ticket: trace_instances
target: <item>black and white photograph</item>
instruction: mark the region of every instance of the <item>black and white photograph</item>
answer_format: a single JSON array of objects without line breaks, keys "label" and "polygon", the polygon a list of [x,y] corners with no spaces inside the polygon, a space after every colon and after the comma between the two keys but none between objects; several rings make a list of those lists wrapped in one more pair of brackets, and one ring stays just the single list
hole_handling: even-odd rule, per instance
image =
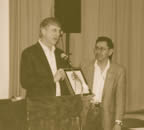
[{"label": "black and white photograph", "polygon": [[0,130],[144,130],[144,62],[143,58],[144,54],[144,0],[0,0],[0,89]]},{"label": "black and white photograph", "polygon": [[68,86],[70,90],[73,95],[86,94],[90,94],[90,92],[84,76],[80,68],[79,70],[78,68],[76,69],[68,69],[64,70],[66,75],[66,79]]}]

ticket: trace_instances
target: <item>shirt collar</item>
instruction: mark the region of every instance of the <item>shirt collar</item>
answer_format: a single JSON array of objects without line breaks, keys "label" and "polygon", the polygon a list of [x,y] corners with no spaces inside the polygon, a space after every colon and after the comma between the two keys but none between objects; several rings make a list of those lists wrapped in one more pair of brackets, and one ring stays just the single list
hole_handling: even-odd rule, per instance
[{"label": "shirt collar", "polygon": [[47,52],[45,51],[54,52],[55,50],[55,46],[52,46],[52,50],[49,49],[45,44],[40,41],[42,40],[39,40],[39,42],[44,51]]},{"label": "shirt collar", "polygon": [[[106,75],[108,68],[109,70],[110,64],[110,60],[108,60],[108,62],[102,74],[102,75]],[[97,63],[97,61],[96,59],[94,66],[95,68],[99,68],[100,70],[100,68]]]}]

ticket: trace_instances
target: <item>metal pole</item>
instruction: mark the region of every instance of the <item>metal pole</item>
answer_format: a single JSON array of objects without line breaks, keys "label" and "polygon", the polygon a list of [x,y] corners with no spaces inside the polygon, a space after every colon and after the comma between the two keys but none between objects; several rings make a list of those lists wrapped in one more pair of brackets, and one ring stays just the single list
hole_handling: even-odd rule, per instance
[{"label": "metal pole", "polygon": [[69,59],[70,51],[69,53],[70,47],[69,49],[70,45],[70,33],[66,33],[66,53],[68,56]]}]

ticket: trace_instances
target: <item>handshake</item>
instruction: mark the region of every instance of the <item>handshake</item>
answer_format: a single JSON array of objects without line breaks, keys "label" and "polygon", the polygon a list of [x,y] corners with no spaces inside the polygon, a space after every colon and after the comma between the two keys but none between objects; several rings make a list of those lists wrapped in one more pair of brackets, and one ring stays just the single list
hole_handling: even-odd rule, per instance
[{"label": "handshake", "polygon": [[65,73],[63,69],[59,69],[59,71],[58,69],[54,76],[54,82],[58,82],[60,80],[64,80],[65,78]]}]

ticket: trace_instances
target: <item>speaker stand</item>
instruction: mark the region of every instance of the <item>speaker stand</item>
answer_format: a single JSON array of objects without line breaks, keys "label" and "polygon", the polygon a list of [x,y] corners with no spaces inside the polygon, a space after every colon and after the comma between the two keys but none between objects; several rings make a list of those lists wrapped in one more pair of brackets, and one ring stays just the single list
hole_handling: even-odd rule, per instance
[{"label": "speaker stand", "polygon": [[70,45],[70,33],[66,33],[66,54],[68,55],[68,59],[69,61],[70,51],[69,53],[70,47],[69,49]]}]

